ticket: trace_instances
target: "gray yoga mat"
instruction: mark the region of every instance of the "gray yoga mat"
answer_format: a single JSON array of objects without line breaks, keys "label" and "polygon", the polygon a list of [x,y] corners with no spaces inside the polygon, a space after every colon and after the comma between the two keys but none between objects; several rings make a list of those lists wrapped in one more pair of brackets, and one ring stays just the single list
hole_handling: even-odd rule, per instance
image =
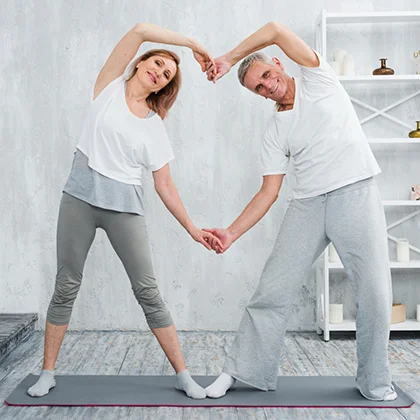
[{"label": "gray yoga mat", "polygon": [[[400,389],[394,385],[399,396],[397,400],[390,402],[369,401],[361,396],[355,385],[354,377],[335,376],[331,377],[313,376],[300,377],[292,376],[278,376],[278,382],[277,391],[264,392],[238,381],[236,389],[228,392],[225,397],[218,399],[193,400],[185,396],[183,392],[174,389],[175,376],[88,376],[84,375],[66,376],[56,376],[57,386],[46,396],[39,398],[30,397],[26,392],[28,388],[36,382],[38,376],[30,374],[24,379],[5,401],[8,405],[29,406],[166,406],[191,407],[351,407],[404,408],[409,407],[415,402]],[[213,376],[194,376],[195,380],[203,387],[210,385],[217,377]]]}]

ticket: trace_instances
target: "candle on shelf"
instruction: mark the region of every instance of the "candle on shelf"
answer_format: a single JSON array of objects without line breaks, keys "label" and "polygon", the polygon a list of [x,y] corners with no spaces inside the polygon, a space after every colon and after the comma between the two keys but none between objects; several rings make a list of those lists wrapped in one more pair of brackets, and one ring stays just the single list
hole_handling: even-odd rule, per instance
[{"label": "candle on shelf", "polygon": [[330,304],[329,307],[329,320],[331,324],[338,324],[343,323],[343,304]]},{"label": "candle on shelf", "polygon": [[417,322],[420,322],[420,304],[417,304]]},{"label": "candle on shelf", "polygon": [[339,255],[338,254],[335,248],[332,243],[330,243],[329,248],[329,261],[332,263],[339,263],[340,261]]},{"label": "candle on shelf", "polygon": [[343,60],[343,75],[348,76],[354,76],[355,74],[355,64],[353,55],[347,53],[344,57]]},{"label": "candle on shelf", "polygon": [[407,239],[405,238],[399,238],[397,241],[397,261],[400,262],[407,262],[410,260],[409,247],[409,243]]},{"label": "candle on shelf", "polygon": [[339,49],[334,52],[333,57],[334,61],[339,63],[340,71],[340,75],[343,75],[344,73],[344,57],[347,53],[347,51],[342,49]]}]

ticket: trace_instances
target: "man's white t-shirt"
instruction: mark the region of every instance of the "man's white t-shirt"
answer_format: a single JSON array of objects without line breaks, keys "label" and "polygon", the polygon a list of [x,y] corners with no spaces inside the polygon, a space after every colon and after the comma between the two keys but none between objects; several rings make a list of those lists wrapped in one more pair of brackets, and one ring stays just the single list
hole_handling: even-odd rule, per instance
[{"label": "man's white t-shirt", "polygon": [[144,170],[156,171],[161,168],[174,158],[173,152],[162,120],[158,114],[143,119],[136,116],[129,110],[125,97],[125,79],[124,74],[108,84],[95,100],[91,100],[77,148],[83,152],[88,158],[89,167],[109,178],[125,183],[135,185],[142,185],[142,177]]},{"label": "man's white t-shirt", "polygon": [[320,67],[312,68],[301,66],[301,77],[295,77],[295,100],[292,110],[276,112],[270,121],[263,139],[261,153],[262,157],[263,175],[288,174],[289,164],[293,165],[293,174],[292,197],[299,199],[317,196],[375,175],[381,171],[371,150],[349,97],[332,69],[319,54]]}]

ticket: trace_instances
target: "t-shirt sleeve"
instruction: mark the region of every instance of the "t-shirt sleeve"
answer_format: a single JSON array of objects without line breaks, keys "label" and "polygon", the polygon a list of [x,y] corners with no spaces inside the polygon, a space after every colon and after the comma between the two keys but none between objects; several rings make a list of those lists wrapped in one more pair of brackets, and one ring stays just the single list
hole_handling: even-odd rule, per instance
[{"label": "t-shirt sleeve", "polygon": [[299,65],[301,72],[302,80],[308,83],[313,82],[321,85],[328,86],[336,86],[340,83],[338,78],[335,72],[328,63],[318,52],[314,50],[315,53],[319,59],[319,67],[307,67]]},{"label": "t-shirt sleeve", "polygon": [[272,123],[267,129],[263,137],[261,149],[262,175],[264,176],[269,175],[286,174],[289,164],[289,154],[286,142],[279,134],[276,129],[275,124]]},{"label": "t-shirt sleeve", "polygon": [[159,119],[159,123],[153,128],[153,132],[151,133],[151,137],[153,141],[145,145],[145,158],[147,170],[156,171],[160,169],[168,163],[175,157],[164,125],[159,116],[155,116],[154,118]]}]

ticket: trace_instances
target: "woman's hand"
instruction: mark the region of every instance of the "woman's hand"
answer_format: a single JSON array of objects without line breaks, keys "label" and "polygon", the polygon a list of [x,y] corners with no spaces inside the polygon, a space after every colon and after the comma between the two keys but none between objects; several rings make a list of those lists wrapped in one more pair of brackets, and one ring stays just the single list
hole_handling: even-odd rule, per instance
[{"label": "woman's hand", "polygon": [[[223,247],[221,241],[212,234],[212,233],[201,230],[195,227],[193,228],[192,228],[190,232],[189,232],[191,236],[195,241],[200,243],[204,246],[209,250],[215,249],[218,246],[220,250],[224,248]],[[213,245],[214,243],[214,249],[209,243],[210,241]]]},{"label": "woman's hand", "polygon": [[214,83],[223,76],[231,70],[232,64],[225,56],[222,56],[217,58],[210,63],[207,67],[206,71],[208,80],[213,82]]},{"label": "woman's hand", "polygon": [[[203,228],[204,231],[212,234],[213,238],[210,238],[209,242],[213,250],[215,250],[218,254],[222,253],[228,249],[232,244],[235,240],[234,235],[230,231],[226,229],[222,229],[214,228],[209,229]],[[222,244],[222,246],[219,245]]]},{"label": "woman's hand", "polygon": [[205,72],[210,65],[216,66],[213,58],[211,54],[203,47],[198,43],[194,41],[194,45],[191,48],[193,52],[193,55],[196,60],[200,65],[202,71]]}]

